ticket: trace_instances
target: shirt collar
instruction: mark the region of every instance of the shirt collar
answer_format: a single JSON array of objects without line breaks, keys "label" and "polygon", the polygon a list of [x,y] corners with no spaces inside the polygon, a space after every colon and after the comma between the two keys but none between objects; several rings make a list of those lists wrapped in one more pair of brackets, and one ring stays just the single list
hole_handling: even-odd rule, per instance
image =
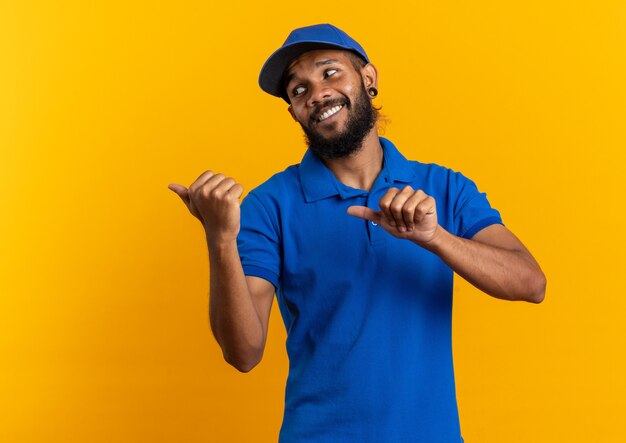
[{"label": "shirt collar", "polygon": [[[306,202],[311,202],[338,195],[343,199],[366,194],[367,192],[346,186],[337,180],[332,173],[317,156],[308,148],[299,166],[299,174]],[[380,142],[383,149],[384,163],[378,178],[382,175],[389,179],[384,182],[412,182],[416,177],[410,162],[399,152],[392,142],[383,137],[379,137]],[[379,181],[377,177],[375,183]]]},{"label": "shirt collar", "polygon": [[392,142],[383,137],[379,137],[384,153],[385,165],[390,181],[406,183],[413,181],[416,177],[414,170],[413,164],[401,154]]}]

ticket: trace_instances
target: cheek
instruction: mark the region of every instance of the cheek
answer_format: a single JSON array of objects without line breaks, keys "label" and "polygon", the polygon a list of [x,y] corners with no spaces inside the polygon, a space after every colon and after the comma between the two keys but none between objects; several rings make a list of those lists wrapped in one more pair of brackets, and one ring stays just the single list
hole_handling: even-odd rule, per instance
[{"label": "cheek", "polygon": [[294,112],[293,116],[296,122],[300,123],[301,124],[306,124],[308,121],[308,115],[302,110],[294,110]]},{"label": "cheek", "polygon": [[356,101],[359,95],[361,86],[359,83],[348,83],[344,88],[344,92],[350,97],[352,102]]}]

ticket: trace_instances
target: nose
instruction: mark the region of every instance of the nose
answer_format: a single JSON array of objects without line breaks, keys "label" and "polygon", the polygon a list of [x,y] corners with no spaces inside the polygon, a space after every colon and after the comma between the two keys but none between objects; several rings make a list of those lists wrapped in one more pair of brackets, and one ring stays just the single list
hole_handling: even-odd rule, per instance
[{"label": "nose", "polygon": [[312,82],[309,86],[310,93],[306,104],[310,107],[314,107],[318,104],[331,96],[329,88],[322,84],[314,83]]}]

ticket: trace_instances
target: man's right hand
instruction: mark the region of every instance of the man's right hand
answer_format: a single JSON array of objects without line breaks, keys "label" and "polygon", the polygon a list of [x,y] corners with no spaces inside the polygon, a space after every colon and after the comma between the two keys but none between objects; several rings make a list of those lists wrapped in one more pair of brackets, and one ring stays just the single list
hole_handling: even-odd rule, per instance
[{"label": "man's right hand", "polygon": [[197,178],[188,188],[178,184],[171,184],[167,187],[177,194],[185,204],[192,215],[199,219],[205,228],[207,239],[210,243],[215,244],[236,240],[240,227],[240,204],[239,199],[243,192],[243,187],[232,178],[228,178],[221,174],[215,174],[211,171],[206,171]]},{"label": "man's right hand", "polygon": [[206,170],[188,188],[178,184],[171,184],[167,187],[178,195],[190,211],[204,226],[209,250],[209,322],[215,338],[221,348],[226,361],[241,372],[248,372],[261,361],[266,341],[270,315],[275,290],[273,284],[263,278],[245,275],[242,266],[236,242],[240,227],[240,198],[243,192],[243,187],[232,179]]}]

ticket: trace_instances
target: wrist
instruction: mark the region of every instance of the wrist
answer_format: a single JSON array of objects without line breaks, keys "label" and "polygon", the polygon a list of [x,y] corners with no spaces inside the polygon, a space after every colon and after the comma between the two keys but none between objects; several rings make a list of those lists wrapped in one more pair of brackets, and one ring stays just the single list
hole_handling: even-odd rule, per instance
[{"label": "wrist", "polygon": [[439,225],[438,224],[429,240],[415,241],[418,245],[432,252],[436,252],[441,246],[445,239],[446,234],[449,234],[444,228]]},{"label": "wrist", "polygon": [[236,237],[232,238],[226,238],[218,236],[212,236],[207,234],[206,237],[207,244],[210,251],[221,252],[236,246],[237,244]]}]

